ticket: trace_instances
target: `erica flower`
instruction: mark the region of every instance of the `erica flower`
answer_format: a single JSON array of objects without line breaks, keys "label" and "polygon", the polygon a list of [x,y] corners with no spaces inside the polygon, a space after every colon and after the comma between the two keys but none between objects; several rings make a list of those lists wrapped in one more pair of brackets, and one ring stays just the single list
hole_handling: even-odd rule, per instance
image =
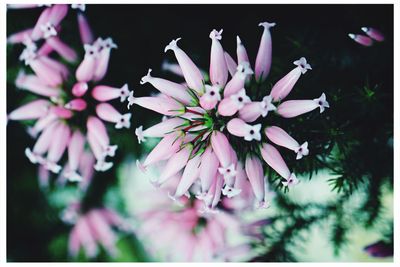
[{"label": "erica flower", "polygon": [[[212,261],[242,261],[251,258],[250,246],[242,232],[246,226],[239,217],[228,212],[222,206],[212,213],[205,213],[204,201],[197,199],[189,200],[185,197],[178,197],[179,204],[170,201],[167,196],[168,192],[174,192],[180,183],[180,176],[175,174],[158,188],[153,187],[144,179],[130,179],[126,176],[130,184],[126,187],[128,191],[127,194],[139,197],[138,201],[129,205],[131,214],[136,218],[136,234],[143,243],[146,249],[155,260],[171,261],[175,262],[180,261],[190,262],[195,261],[207,262]],[[145,174],[150,177],[159,175],[163,176],[165,172],[163,170],[168,164],[156,164],[158,166]],[[195,193],[205,185],[196,182],[196,186],[189,189]],[[140,170],[128,168],[130,174],[139,174]],[[213,197],[206,201],[215,202]],[[250,228],[246,233],[251,232]],[[187,151],[182,153],[187,155]]]},{"label": "erica flower", "polygon": [[[50,57],[49,53],[53,50],[66,60],[73,61],[78,60],[76,52],[58,39],[58,27],[68,11],[68,5],[53,5],[44,9],[32,31],[25,31],[22,42],[25,46],[20,58],[32,70],[34,74],[26,74],[23,70],[19,74],[15,83],[17,87],[35,94],[36,98],[13,111],[8,116],[9,120],[27,120],[32,126],[27,129],[31,136],[37,139],[33,147],[26,148],[25,153],[32,163],[39,164],[51,172],[61,174],[71,181],[80,181],[86,172],[86,166],[81,166],[83,161],[98,171],[105,171],[112,167],[112,162],[107,162],[107,158],[114,156],[117,146],[110,143],[107,127],[104,122],[110,122],[117,129],[130,127],[130,113],[122,114],[109,103],[114,100],[125,101],[129,95],[129,89],[125,83],[121,88],[98,84],[107,72],[111,49],[117,47],[111,38],[91,40],[93,35],[83,15],[79,14],[79,21],[81,34],[88,43],[84,43],[85,54],[73,76],[69,65],[64,64],[57,58]],[[83,160],[85,157],[95,157],[95,162]]]},{"label": "erica flower", "polygon": [[95,208],[85,212],[81,212],[79,203],[73,203],[63,212],[61,218],[65,223],[73,225],[73,227],[69,235],[68,247],[69,255],[72,257],[77,257],[82,247],[87,258],[93,258],[97,256],[99,252],[99,245],[101,245],[105,252],[112,257],[116,257],[118,254],[116,244],[118,237],[115,232],[114,228],[124,231],[130,231],[132,230],[126,220],[121,217],[118,213],[111,209],[105,208]]},{"label": "erica flower", "polygon": [[[143,171],[149,166],[162,162],[166,162],[162,175],[152,183],[160,186],[176,175],[181,178],[172,197],[176,200],[182,196],[194,197],[191,187],[200,181],[201,187],[196,197],[203,200],[207,209],[212,210],[216,207],[212,200],[219,199],[225,194],[228,198],[245,193],[236,180],[248,181],[257,200],[256,207],[267,207],[265,171],[270,167],[282,177],[281,182],[283,186],[292,187],[298,183],[296,176],[287,166],[277,149],[267,142],[295,151],[295,156],[298,160],[309,154],[308,142],[303,140],[299,143],[281,128],[275,125],[274,117],[292,118],[319,108],[321,113],[329,106],[324,93],[319,98],[307,100],[285,100],[301,78],[312,68],[304,57],[294,61],[294,68],[275,83],[269,94],[259,91],[268,86],[266,82],[272,61],[272,42],[270,30],[276,23],[259,23],[264,28],[255,64],[255,71],[253,71],[245,48],[241,39],[237,37],[237,58],[236,62],[222,47],[222,30],[212,30],[210,34],[211,44],[209,75],[203,75],[202,71],[178,45],[179,38],[170,42],[165,48],[165,52],[173,51],[180,66],[169,64],[163,67],[186,79],[185,84],[168,81],[150,76],[150,72],[142,78],[141,84],[150,83],[161,93],[157,96],[149,97],[134,97],[132,92],[128,100],[128,107],[135,104],[167,116],[166,120],[148,129],[139,128],[135,131],[140,143],[147,137],[163,138],[149,154],[143,163],[137,163]],[[210,77],[209,81],[204,77]]]}]

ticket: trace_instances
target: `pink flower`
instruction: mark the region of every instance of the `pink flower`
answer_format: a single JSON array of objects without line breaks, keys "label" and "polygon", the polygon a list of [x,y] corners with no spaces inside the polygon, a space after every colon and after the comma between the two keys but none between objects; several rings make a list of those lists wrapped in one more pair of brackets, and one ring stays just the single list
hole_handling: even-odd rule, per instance
[{"label": "pink flower", "polygon": [[[86,188],[90,181],[94,170],[105,171],[112,167],[113,162],[107,162],[108,157],[114,157],[117,146],[111,145],[106,127],[100,119],[114,123],[117,129],[130,126],[130,114],[122,114],[110,104],[105,102],[118,98],[123,101],[127,99],[130,93],[126,84],[121,89],[95,83],[107,73],[110,50],[116,47],[111,38],[103,39],[99,38],[93,43],[89,26],[80,13],[80,27],[85,39],[88,43],[84,45],[86,52],[77,69],[75,78],[69,75],[73,70],[61,61],[60,56],[69,61],[78,61],[77,53],[62,41],[61,23],[68,11],[68,5],[54,5],[44,9],[32,30],[27,30],[11,36],[9,42],[14,43],[21,42],[26,46],[19,59],[32,69],[33,74],[26,74],[21,71],[15,81],[16,87],[35,93],[38,97],[8,114],[8,120],[35,120],[34,125],[28,128],[28,134],[37,139],[33,148],[26,148],[25,154],[32,163],[40,165],[42,177],[46,177],[44,173],[50,171],[59,175],[61,185],[67,181],[82,183],[81,188]],[[92,106],[96,100],[103,102]],[[66,86],[72,84],[72,89]],[[55,50],[58,54],[50,53]]]},{"label": "pink flower", "polygon": [[164,52],[171,50],[173,51],[180,66],[187,84],[189,88],[193,89],[199,93],[203,91],[203,77],[200,71],[197,67],[184,51],[177,46],[177,42],[182,38],[177,38],[176,40],[172,40],[169,45],[166,46]]},{"label": "pink flower", "polygon": [[373,28],[367,27],[362,27],[361,29],[370,37],[375,40],[379,42],[381,42],[385,39],[383,34],[378,30]]},{"label": "pink flower", "polygon": [[326,97],[324,93],[319,98],[311,100],[292,100],[286,101],[280,104],[277,109],[277,113],[283,117],[288,118],[290,118],[298,116],[311,111],[317,108],[319,108],[321,113],[325,111],[325,108],[329,108],[329,104],[326,100]]},{"label": "pink flower", "polygon": [[86,256],[89,258],[94,258],[99,252],[98,248],[100,244],[111,257],[115,257],[119,254],[116,245],[118,237],[112,227],[117,227],[121,231],[131,231],[128,226],[126,221],[113,210],[106,208],[98,208],[92,209],[84,213],[80,213],[80,204],[73,204],[63,212],[62,219],[65,223],[74,225],[69,236],[68,248],[70,257],[77,257],[81,248],[83,248]]},{"label": "pink flower", "polygon": [[348,36],[356,42],[364,46],[371,46],[373,44],[373,40],[370,37],[358,34],[349,33]]},{"label": "pink flower", "polygon": [[261,81],[265,80],[269,73],[271,65],[272,57],[272,44],[270,32],[270,28],[275,26],[277,24],[273,23],[263,22],[258,25],[264,27],[264,29],[259,48],[257,55],[255,66],[255,75],[256,79]]},{"label": "pink flower", "polygon": [[[166,121],[144,130],[142,126],[135,130],[139,143],[149,137],[162,137],[161,141],[150,152],[142,165],[139,161],[138,166],[143,170],[152,165],[159,164],[166,166],[159,179],[155,179],[152,183],[159,187],[177,177],[177,182],[169,192],[170,197],[180,202],[184,196],[192,199],[197,198],[203,201],[206,211],[213,213],[222,198],[239,198],[243,195],[246,204],[256,201],[258,207],[267,207],[265,199],[268,186],[263,171],[270,167],[283,177],[282,184],[291,187],[298,182],[294,174],[290,172],[279,152],[273,147],[264,143],[267,138],[279,146],[283,146],[294,151],[299,159],[308,154],[308,142],[301,145],[284,130],[270,127],[274,124],[274,116],[270,115],[272,111],[278,116],[289,118],[311,111],[319,107],[322,113],[329,105],[324,94],[320,98],[312,100],[291,100],[280,103],[292,91],[300,76],[312,68],[303,57],[293,63],[297,66],[277,82],[269,94],[259,90],[265,90],[270,82],[266,80],[271,67],[272,43],[269,29],[274,23],[260,23],[264,28],[255,65],[255,74],[251,68],[247,52],[241,40],[237,36],[237,62],[224,50],[221,43],[222,31],[212,30],[209,36],[212,40],[210,56],[210,67],[208,75],[203,75],[201,71],[184,51],[176,45],[179,38],[170,42],[165,51],[172,50],[180,66],[164,62],[162,68],[183,77],[186,83],[168,81],[161,78],[151,77],[150,72],[142,78],[141,83],[150,83],[161,93],[155,96],[134,97],[132,91],[128,99],[128,108],[135,104],[166,116]],[[266,130],[266,137],[260,134]]]},{"label": "pink flower", "polygon": [[309,153],[308,146],[308,142],[305,142],[301,145],[286,132],[282,129],[276,126],[272,126],[265,129],[265,133],[269,140],[270,140],[274,143],[280,146],[282,146],[294,151],[297,154],[296,159],[300,159],[304,156],[308,155]]},{"label": "pink flower", "polygon": [[212,31],[209,36],[212,41],[211,51],[210,66],[210,80],[213,85],[217,85],[221,87],[224,87],[228,79],[228,70],[227,65],[225,59],[224,51],[219,41],[222,39],[222,34],[223,30],[221,29],[219,32],[215,30]]},{"label": "pink flower", "polygon": [[309,65],[304,57],[303,57],[298,60],[294,61],[294,63],[297,67],[290,72],[275,84],[271,90],[271,95],[274,101],[279,101],[283,99],[290,93],[301,74],[306,74],[307,70],[311,70],[311,66]]}]

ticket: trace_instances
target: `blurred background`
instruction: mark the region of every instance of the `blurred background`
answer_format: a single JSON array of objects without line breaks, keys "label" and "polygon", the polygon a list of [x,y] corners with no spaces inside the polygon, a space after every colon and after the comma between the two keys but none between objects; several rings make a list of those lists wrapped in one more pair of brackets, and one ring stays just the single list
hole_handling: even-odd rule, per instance
[{"label": "blurred background", "polygon": [[[295,162],[289,163],[302,176],[302,183],[288,193],[277,192],[269,210],[252,213],[249,217],[264,218],[291,216],[299,224],[291,224],[291,220],[281,220],[280,225],[264,232],[265,244],[253,261],[393,261],[392,257],[378,258],[371,256],[362,249],[366,246],[384,240],[387,245],[393,240],[393,5],[86,5],[85,13],[96,36],[112,37],[119,49],[113,50],[108,73],[102,83],[121,86],[126,82],[137,96],[149,95],[155,89],[139,85],[140,78],[152,67],[154,76],[178,81],[177,77],[163,71],[161,67],[164,61],[175,62],[172,53],[164,53],[164,47],[173,39],[181,36],[180,46],[203,70],[208,70],[211,41],[208,36],[212,29],[224,29],[222,43],[225,50],[234,55],[236,50],[236,35],[239,35],[249,54],[250,60],[254,62],[262,31],[258,23],[265,21],[278,23],[272,30],[273,50],[272,70],[268,79],[272,85],[292,68],[292,61],[305,56],[313,68],[297,86],[292,99],[312,99],[324,91],[327,95],[331,108],[322,116],[307,117],[296,126],[300,136],[320,145],[313,156],[302,166]],[[70,227],[60,220],[60,213],[77,194],[73,184],[62,188],[39,185],[36,169],[24,155],[24,149],[34,143],[22,123],[9,122],[7,128],[7,261],[70,261],[67,248]],[[141,158],[155,143],[138,144],[133,130],[141,124],[145,128],[158,122],[162,117],[142,108],[136,107],[132,110],[132,128],[112,135],[112,141],[120,146],[111,171],[95,176],[96,183],[88,190],[87,205],[105,205],[114,209],[134,223],[137,200],[135,190],[149,185],[148,180],[136,169],[135,160]],[[100,261],[164,261],[162,257],[151,256],[146,249],[146,241],[132,234],[120,233],[117,245],[120,254],[113,258],[102,252],[95,260]],[[17,59],[24,47],[7,45],[7,109],[8,113],[21,104],[28,94],[15,88],[14,81],[21,64]],[[7,10],[7,35],[34,25],[43,9]],[[363,26],[376,28],[385,34],[385,41],[364,48],[349,38],[347,33],[360,33]],[[63,23],[63,40],[84,54],[80,46],[75,13],[70,12]],[[312,221],[310,216],[316,205],[320,210]],[[83,254],[77,260],[88,260]]]}]

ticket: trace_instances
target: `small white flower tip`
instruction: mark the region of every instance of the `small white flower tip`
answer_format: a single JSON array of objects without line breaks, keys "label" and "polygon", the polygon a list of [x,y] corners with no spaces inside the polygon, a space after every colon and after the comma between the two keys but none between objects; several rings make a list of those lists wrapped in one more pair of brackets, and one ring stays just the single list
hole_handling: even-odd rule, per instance
[{"label": "small white flower tip", "polygon": [[146,166],[142,164],[139,160],[136,160],[136,164],[138,168],[142,173],[146,173],[147,171],[147,170]]},{"label": "small white flower tip", "polygon": [[294,173],[292,173],[289,178],[285,181],[282,181],[282,183],[283,185],[288,187],[292,187],[298,184],[301,181],[299,181]]},{"label": "small white flower tip", "polygon": [[108,49],[112,49],[113,48],[117,49],[118,48],[117,43],[116,45],[111,37],[109,37],[103,41],[103,46]]},{"label": "small white flower tip", "polygon": [[131,105],[132,106],[135,102],[134,92],[132,89],[132,92],[131,90],[127,99],[128,101],[127,107],[129,110]]},{"label": "small white flower tip", "polygon": [[118,122],[115,124],[115,128],[118,129],[125,128],[129,129],[131,124],[130,119],[132,114],[131,113],[128,113],[121,115]]},{"label": "small white flower tip", "polygon": [[268,29],[275,26],[277,24],[273,22],[272,23],[266,22],[262,22],[257,26],[261,26],[265,28],[266,29]]},{"label": "small white flower tip", "polygon": [[26,148],[25,150],[25,154],[28,159],[29,159],[31,163],[35,164],[38,163],[38,159],[34,153],[32,152],[30,148]]},{"label": "small white flower tip", "polygon": [[268,201],[263,200],[265,201],[256,202],[255,205],[255,209],[266,209],[270,207],[270,202]]},{"label": "small white flower tip", "polygon": [[307,71],[308,70],[312,70],[312,69],[311,65],[307,63],[307,61],[305,57],[301,57],[301,58],[293,62],[293,64],[301,68],[302,75],[303,73],[304,75]]},{"label": "small white flower tip", "polygon": [[366,33],[368,32],[369,28],[367,27],[361,27],[361,30]]},{"label": "small white flower tip", "polygon": [[102,160],[97,160],[96,165],[95,163],[94,169],[98,171],[104,172],[110,169],[113,165],[113,163],[111,162],[105,162],[103,158]]},{"label": "small white flower tip", "polygon": [[145,141],[145,139],[143,135],[143,126],[139,126],[139,127],[135,129],[135,134],[137,137],[139,145],[140,143]]},{"label": "small white flower tip", "polygon": [[48,170],[56,174],[57,174],[61,171],[62,167],[54,162],[53,162],[46,160],[43,164],[44,167]]},{"label": "small white flower tip", "polygon": [[242,190],[241,189],[237,189],[229,186],[225,186],[222,190],[222,194],[228,197],[229,198],[231,198],[235,196],[240,194]]},{"label": "small white flower tip", "polygon": [[242,43],[240,38],[237,34],[236,38],[237,42],[237,45],[240,45]]},{"label": "small white flower tip", "polygon": [[125,102],[128,97],[130,92],[129,89],[128,84],[124,84],[120,89],[120,103]]},{"label": "small white flower tip", "polygon": [[329,108],[330,106],[328,102],[326,101],[326,97],[325,93],[322,93],[322,94],[319,98],[315,99],[314,100],[315,103],[317,103],[320,109],[320,113],[323,113],[325,110],[325,108]]},{"label": "small white flower tip", "polygon": [[166,51],[171,50],[173,51],[178,47],[177,44],[178,41],[182,39],[180,37],[178,38],[173,40],[165,47],[164,52],[168,52]]},{"label": "small white flower tip", "polygon": [[223,29],[222,29],[219,31],[218,31],[214,29],[213,29],[210,34],[209,36],[212,40],[216,39],[214,40],[220,40],[222,39],[222,35]]},{"label": "small white flower tip", "polygon": [[83,178],[81,178],[83,177],[76,172],[74,171],[70,171],[68,172],[67,172],[63,175],[69,180],[67,181],[74,182],[81,182]]},{"label": "small white flower tip", "polygon": [[147,74],[141,78],[140,83],[142,85],[148,82],[149,82],[150,78],[152,78],[151,74],[152,70],[153,69],[149,69]]},{"label": "small white flower tip", "polygon": [[308,143],[307,141],[302,144],[302,145],[297,148],[295,152],[296,152],[297,156],[296,155],[296,160],[298,160],[309,154]]},{"label": "small white flower tip", "polygon": [[348,35],[351,39],[355,39],[356,35],[351,33],[348,34]]}]

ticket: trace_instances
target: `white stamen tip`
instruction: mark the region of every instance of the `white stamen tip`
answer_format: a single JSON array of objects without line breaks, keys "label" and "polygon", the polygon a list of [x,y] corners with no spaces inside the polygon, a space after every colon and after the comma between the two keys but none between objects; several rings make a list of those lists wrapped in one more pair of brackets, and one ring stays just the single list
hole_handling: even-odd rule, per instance
[{"label": "white stamen tip", "polygon": [[173,52],[175,48],[176,50],[177,46],[178,48],[177,43],[181,38],[180,37],[176,39],[171,41],[166,47],[165,46],[164,52],[167,52],[169,50],[173,50]]},{"label": "white stamen tip", "polygon": [[236,38],[237,42],[237,45],[240,45],[242,43],[240,38],[237,34]]},{"label": "white stamen tip", "polygon": [[361,30],[365,32],[366,33],[367,33],[369,29],[367,28],[369,27],[362,27]]},{"label": "white stamen tip", "polygon": [[265,28],[266,29],[268,29],[275,26],[277,24],[273,22],[272,23],[266,22],[262,22],[261,24],[260,22],[258,26],[261,26]]},{"label": "white stamen tip", "polygon": [[214,29],[213,28],[213,32],[212,30],[209,36],[212,40],[217,39],[215,40],[220,40],[222,39],[222,35],[223,29],[222,29],[219,31],[218,31]]},{"label": "white stamen tip", "polygon": [[146,141],[143,135],[143,126],[139,126],[139,127],[135,129],[135,134],[137,137],[139,145],[142,142]]},{"label": "white stamen tip", "polygon": [[135,102],[134,91],[132,90],[129,94],[128,99],[127,97],[128,101],[127,107],[129,110],[131,105],[132,106]]},{"label": "white stamen tip", "polygon": [[151,73],[152,69],[149,69],[147,74],[141,78],[140,84],[142,85],[148,82],[149,82],[149,81],[151,77]]},{"label": "white stamen tip", "polygon": [[355,39],[355,34],[349,33],[348,35],[351,39]]}]

